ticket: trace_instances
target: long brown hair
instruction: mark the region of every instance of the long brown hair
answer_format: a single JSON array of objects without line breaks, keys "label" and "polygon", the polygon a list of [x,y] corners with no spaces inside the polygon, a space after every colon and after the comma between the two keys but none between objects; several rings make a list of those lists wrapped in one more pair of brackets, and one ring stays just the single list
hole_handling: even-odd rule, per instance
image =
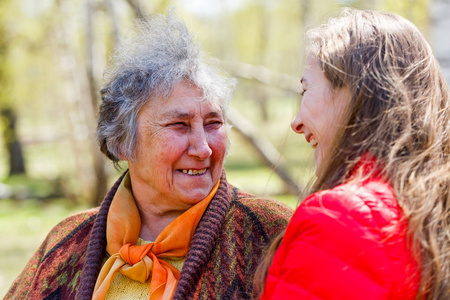
[{"label": "long brown hair", "polygon": [[[450,110],[448,86],[430,47],[421,33],[411,22],[395,14],[345,9],[342,15],[307,33],[309,53],[319,60],[325,76],[334,89],[349,88],[352,96],[351,103],[345,118],[346,122],[333,142],[333,146],[322,164],[311,192],[332,188],[348,180],[350,172],[363,154],[368,152],[377,157],[385,178],[392,186],[399,204],[408,220],[408,233],[412,248],[420,265],[421,279],[418,298],[433,299],[450,299]],[[260,294],[267,275],[268,264],[263,262],[255,277],[255,291]],[[265,261],[271,261],[276,250],[272,248],[267,254]],[[282,235],[274,242],[280,244]]]}]

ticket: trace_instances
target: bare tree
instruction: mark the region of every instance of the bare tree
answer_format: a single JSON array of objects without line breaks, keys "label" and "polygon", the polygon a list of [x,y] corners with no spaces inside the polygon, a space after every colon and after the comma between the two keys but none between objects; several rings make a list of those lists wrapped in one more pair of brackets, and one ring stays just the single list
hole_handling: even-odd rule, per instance
[{"label": "bare tree", "polygon": [[110,0],[105,0],[106,12],[109,17],[111,21],[111,34],[113,42],[113,48],[117,48],[119,45],[119,28],[117,16],[115,8],[112,1]]},{"label": "bare tree", "polygon": [[[266,65],[267,50],[269,41],[269,35],[268,33],[270,25],[270,15],[267,10],[268,0],[263,0],[259,6],[259,11],[260,19],[262,20],[260,28],[260,34],[258,44],[258,54],[255,63],[262,65]],[[254,94],[258,104],[261,114],[263,121],[268,121],[269,118],[268,113],[268,100],[269,96],[264,86],[254,89]]]},{"label": "bare tree", "polygon": [[[75,172],[78,184],[82,189],[76,193],[88,199],[92,206],[97,204],[101,193],[106,190],[106,179],[102,172],[103,168],[97,159],[99,150],[94,145],[94,141],[92,137],[89,133],[95,126],[95,112],[96,102],[94,94],[95,84],[89,78],[92,72],[90,62],[85,61],[89,54],[84,56],[77,54],[77,50],[73,43],[78,40],[80,32],[73,24],[75,23],[71,17],[71,12],[75,11],[74,3],[69,0],[56,0],[56,11],[57,21],[54,27],[55,39],[58,43],[56,49],[57,53],[56,57],[60,58],[61,74],[61,83],[64,94],[65,109],[67,114],[66,122],[70,130],[70,139],[72,150],[72,154],[75,160]],[[86,153],[86,141],[88,151]],[[89,8],[87,9],[89,15]]]},{"label": "bare tree", "polygon": [[145,13],[139,0],[126,0],[133,10],[135,15],[137,18],[141,18],[145,16]]},{"label": "bare tree", "polygon": [[[99,64],[100,61],[105,61],[104,56],[98,59],[94,59],[95,54],[100,52],[97,49],[97,45],[93,26],[94,22],[94,16],[95,12],[98,7],[96,2],[93,0],[86,0],[87,24],[86,28],[85,59],[85,67],[90,98],[91,108],[86,110],[86,117],[89,128],[96,128],[96,116],[98,113],[99,99],[98,84],[100,75],[93,71],[103,68],[100,66],[95,66],[95,64]],[[103,199],[107,191],[107,175],[105,169],[105,159],[103,155],[99,150],[94,140],[90,138],[90,146],[93,159],[93,165],[96,181],[94,194],[92,201],[94,205],[99,204]],[[113,13],[112,9],[108,12]],[[113,28],[117,28],[117,26],[113,26]]]},{"label": "bare tree", "polygon": [[[8,154],[9,160],[9,175],[18,174],[25,174],[25,166],[21,142],[18,137],[16,125],[17,119],[17,115],[12,103],[14,102],[10,98],[9,90],[8,88],[10,80],[8,77],[7,71],[9,58],[8,59],[10,42],[8,39],[6,32],[6,27],[4,23],[4,20],[0,12],[0,87],[1,85],[0,94],[0,116],[2,116],[4,121],[1,127],[2,131],[3,137]],[[0,0],[0,7],[7,5],[9,0]]]}]

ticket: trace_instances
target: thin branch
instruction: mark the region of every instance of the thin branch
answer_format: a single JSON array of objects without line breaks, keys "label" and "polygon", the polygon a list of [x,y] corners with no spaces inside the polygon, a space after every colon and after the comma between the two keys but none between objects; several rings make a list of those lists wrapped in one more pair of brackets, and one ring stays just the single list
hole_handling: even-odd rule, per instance
[{"label": "thin branch", "polygon": [[300,79],[294,76],[289,75],[284,73],[277,72],[269,69],[263,66],[257,65],[253,65],[245,63],[239,62],[223,61],[222,64],[229,72],[235,76],[242,78],[256,80],[269,85],[274,86],[296,93],[300,93],[301,91]]},{"label": "thin branch", "polygon": [[261,157],[266,165],[272,168],[274,171],[288,187],[292,193],[298,195],[301,193],[301,189],[297,183],[292,178],[284,166],[282,156],[272,144],[255,130],[251,122],[241,115],[235,110],[231,108],[228,115],[228,120],[233,126],[251,145],[258,153]]}]

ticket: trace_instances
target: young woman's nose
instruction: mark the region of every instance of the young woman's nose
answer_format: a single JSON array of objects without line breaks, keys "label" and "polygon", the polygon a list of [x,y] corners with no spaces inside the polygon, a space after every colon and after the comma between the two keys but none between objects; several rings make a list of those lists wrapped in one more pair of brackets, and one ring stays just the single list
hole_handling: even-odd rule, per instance
[{"label": "young woman's nose", "polygon": [[189,140],[190,145],[189,146],[188,151],[188,155],[195,157],[201,160],[204,160],[211,156],[212,152],[212,150],[209,145],[206,136],[204,129],[203,128],[194,130],[190,133]]},{"label": "young woman's nose", "polygon": [[293,131],[299,134],[305,133],[304,132],[304,127],[300,116],[300,112],[298,112],[298,113],[294,119],[291,123],[291,127]]}]

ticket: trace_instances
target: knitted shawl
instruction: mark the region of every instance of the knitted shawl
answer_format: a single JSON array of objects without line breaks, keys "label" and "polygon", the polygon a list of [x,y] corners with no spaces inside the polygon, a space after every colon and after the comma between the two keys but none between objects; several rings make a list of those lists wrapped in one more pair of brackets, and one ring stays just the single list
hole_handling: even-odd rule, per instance
[{"label": "knitted shawl", "polygon": [[[223,171],[220,185],[217,192],[203,216],[193,236],[181,273],[174,299],[253,299],[252,283],[253,275],[261,257],[272,239],[285,228],[292,214],[292,209],[281,203],[273,200],[257,198],[241,191],[229,184]],[[110,190],[99,208],[88,210],[69,217],[53,228],[41,246],[35,253],[14,283],[4,299],[80,299],[87,300],[91,299],[94,286],[105,256],[106,238],[106,223],[109,207],[122,178],[122,176]]]}]

